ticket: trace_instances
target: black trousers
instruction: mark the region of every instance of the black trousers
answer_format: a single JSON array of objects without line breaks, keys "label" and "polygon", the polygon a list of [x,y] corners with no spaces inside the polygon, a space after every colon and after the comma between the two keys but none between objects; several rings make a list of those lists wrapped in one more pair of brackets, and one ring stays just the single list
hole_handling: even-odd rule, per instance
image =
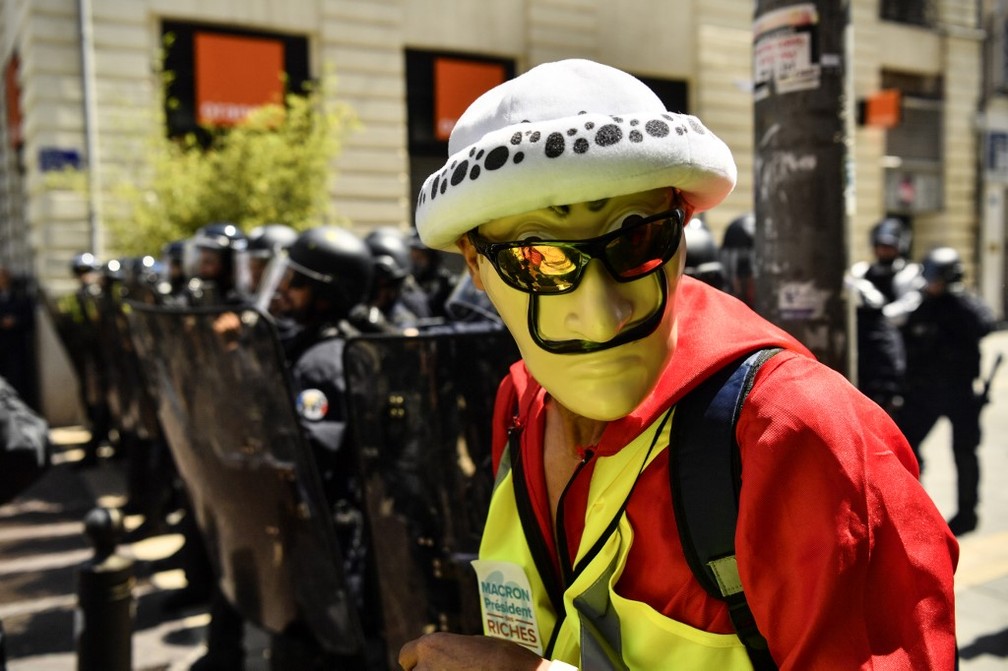
[{"label": "black trousers", "polygon": [[961,382],[908,389],[898,416],[898,423],[915,454],[922,470],[924,466],[919,447],[940,417],[947,417],[952,426],[952,447],[957,476],[957,483],[959,512],[973,512],[979,502],[979,461],[977,452],[981,439],[980,414],[981,407],[976,398],[971,382]]}]

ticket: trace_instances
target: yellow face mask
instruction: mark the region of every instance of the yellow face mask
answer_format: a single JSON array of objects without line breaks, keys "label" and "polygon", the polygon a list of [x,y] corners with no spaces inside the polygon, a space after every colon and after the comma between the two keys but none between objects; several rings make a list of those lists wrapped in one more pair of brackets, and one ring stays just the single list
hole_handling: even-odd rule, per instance
[{"label": "yellow face mask", "polygon": [[582,416],[607,421],[627,415],[647,396],[674,350],[676,338],[675,294],[685,257],[681,228],[691,213],[672,189],[659,189],[604,200],[543,209],[493,220],[459,242],[476,285],[488,294],[517,343],[530,372],[559,403]]}]

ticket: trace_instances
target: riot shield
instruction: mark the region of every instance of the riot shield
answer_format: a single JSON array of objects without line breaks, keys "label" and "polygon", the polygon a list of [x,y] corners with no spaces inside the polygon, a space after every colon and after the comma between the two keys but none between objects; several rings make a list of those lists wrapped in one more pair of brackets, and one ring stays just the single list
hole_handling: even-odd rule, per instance
[{"label": "riot shield", "polygon": [[496,390],[508,367],[520,357],[510,333],[499,330],[416,337],[366,337],[348,341],[344,354],[353,441],[358,451],[381,599],[384,637],[390,655],[389,668],[396,668],[395,655],[403,643],[427,632],[439,630],[467,633],[481,633],[480,604],[470,560],[475,560],[493,485],[491,457],[491,423]]},{"label": "riot shield", "polygon": [[336,654],[357,654],[363,643],[360,624],[347,589],[332,516],[312,454],[306,447],[295,412],[288,375],[274,325],[256,309],[220,308],[178,309],[130,303],[129,317],[135,345],[157,390],[158,415],[187,491],[223,593],[244,618],[270,632],[281,633],[294,624],[305,624],[324,648]]}]

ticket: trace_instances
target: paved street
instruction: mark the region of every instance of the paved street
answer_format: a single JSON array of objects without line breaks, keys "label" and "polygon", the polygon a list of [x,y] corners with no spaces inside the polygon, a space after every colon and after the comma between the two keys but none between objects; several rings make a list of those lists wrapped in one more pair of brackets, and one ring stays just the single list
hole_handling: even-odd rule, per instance
[{"label": "paved street", "polygon": [[[45,478],[16,501],[0,508],[0,615],[8,634],[9,671],[68,671],[76,668],[74,640],[75,579],[79,565],[92,555],[80,522],[98,498],[103,505],[123,505],[122,463],[107,461],[92,469],[74,470],[70,464],[81,455],[75,446],[86,439],[86,434],[71,427],[53,431],[59,445],[58,463]],[[1008,363],[995,379],[992,404],[983,412],[984,440],[981,450],[982,478],[980,527],[976,531],[961,538],[961,556],[957,577],[957,614],[963,671],[1008,670]],[[135,671],[183,671],[200,654],[208,618],[205,607],[169,613],[162,608],[165,597],[184,583],[180,570],[155,573],[143,569],[143,562],[169,556],[179,545],[182,537],[172,534],[151,538],[123,549],[140,561],[136,590],[136,627],[133,639]],[[923,451],[927,466],[922,480],[945,516],[954,513],[955,492],[949,429],[944,419],[928,438]],[[251,651],[248,670],[259,671],[268,668],[262,652],[264,635],[250,628],[246,639]],[[1000,331],[985,340],[985,372],[997,351],[1008,353],[1008,331]]]}]

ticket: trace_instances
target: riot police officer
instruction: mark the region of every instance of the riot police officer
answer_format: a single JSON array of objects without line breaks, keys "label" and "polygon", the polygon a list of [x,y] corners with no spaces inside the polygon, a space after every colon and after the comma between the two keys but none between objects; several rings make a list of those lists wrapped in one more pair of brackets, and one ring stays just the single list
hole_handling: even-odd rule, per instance
[{"label": "riot police officer", "polygon": [[[374,261],[367,245],[350,231],[333,226],[320,226],[301,233],[284,258],[285,268],[278,287],[288,315],[299,323],[301,331],[285,344],[297,410],[302,428],[315,457],[334,516],[349,588],[358,606],[366,636],[375,642],[379,625],[377,600],[367,597],[371,578],[368,573],[367,540],[363,501],[352,451],[346,444],[348,434],[342,354],[346,338],[358,333],[349,320],[353,308],[368,298],[374,271]],[[339,658],[324,652],[303,629],[274,639],[272,657],[273,669],[293,669],[364,668],[365,660]]]},{"label": "riot police officer", "polygon": [[974,530],[978,522],[977,507],[979,501],[979,464],[977,452],[981,437],[979,416],[981,405],[974,390],[974,380],[980,373],[980,340],[993,330],[995,321],[992,311],[980,299],[966,291],[963,284],[963,264],[957,251],[950,247],[937,247],[923,258],[922,271],[926,284],[920,305],[908,317],[903,329],[907,354],[905,402],[899,414],[899,425],[920,460],[920,444],[940,417],[946,416],[952,424],[952,446],[957,475],[958,511],[948,523],[955,535]]},{"label": "riot police officer", "polygon": [[177,240],[166,243],[161,250],[161,268],[162,274],[157,285],[157,292],[162,303],[169,304],[175,304],[185,300],[184,296],[187,280],[184,266],[185,240]]},{"label": "riot police officer", "polygon": [[[193,236],[184,242],[183,263],[187,280],[184,292],[178,299],[171,302],[190,307],[222,305],[238,305],[249,302],[239,291],[237,255],[247,247],[247,238],[243,231],[231,222],[213,222],[198,229]],[[176,530],[184,536],[184,544],[167,562],[178,561],[186,574],[187,585],[166,598],[162,605],[166,610],[175,610],[212,600],[211,607],[214,611],[219,604],[224,612],[229,608],[219,592],[204,540],[200,534],[190,502],[185,497],[181,503],[185,512]],[[216,661],[217,654],[209,654],[194,665],[193,669],[224,669],[237,668],[244,653],[237,649],[232,656],[229,647],[230,662]],[[219,317],[215,327],[221,334],[236,331],[237,316],[233,313],[225,313]],[[240,629],[241,621],[223,616],[213,618],[219,624],[225,620],[236,624],[234,628]],[[223,627],[213,626],[209,636],[214,639]],[[230,641],[232,636],[222,637]]]},{"label": "riot police officer", "polygon": [[244,299],[238,292],[238,287],[243,283],[237,279],[237,254],[247,247],[247,237],[235,224],[228,222],[215,222],[199,228],[193,237],[186,241],[185,256],[185,264],[189,278],[187,289],[189,305],[238,304]]},{"label": "riot police officer", "polygon": [[443,252],[427,247],[419,238],[418,234],[414,230],[409,239],[409,248],[412,273],[417,285],[423,292],[425,296],[428,310],[431,317],[442,319],[448,319],[446,304],[459,278],[458,274],[454,273],[443,264]]},{"label": "riot police officer", "polygon": [[400,330],[417,328],[419,321],[431,317],[425,294],[418,287],[411,273],[410,252],[402,233],[391,227],[382,227],[372,231],[365,236],[364,241],[374,259],[374,277],[372,291],[368,302],[371,307],[379,310],[387,323]]},{"label": "riot police officer", "polygon": [[90,438],[84,446],[84,457],[75,465],[82,467],[97,464],[99,445],[108,441],[111,428],[111,415],[107,398],[108,378],[99,350],[98,331],[98,307],[102,292],[100,276],[103,265],[91,252],[81,252],[73,256],[70,265],[71,272],[78,282],[71,311],[76,326],[73,330],[74,342],[70,355],[80,381],[81,395],[90,431]]},{"label": "riot police officer", "polygon": [[751,211],[732,220],[726,229],[722,241],[720,254],[728,286],[728,292],[751,307],[755,305],[755,216]]},{"label": "riot police officer", "polygon": [[872,262],[857,262],[850,268],[845,281],[856,303],[858,365],[857,370],[859,389],[891,414],[895,413],[903,401],[903,381],[906,365],[903,339],[899,327],[920,301],[922,281],[919,266],[909,261],[910,235],[903,222],[895,218],[885,218],[874,225],[870,233],[870,241],[875,258]]},{"label": "riot police officer", "polygon": [[239,290],[245,295],[251,295],[257,292],[268,264],[277,254],[288,249],[298,237],[298,233],[293,227],[277,223],[273,223],[254,228],[249,232],[245,249],[238,252],[236,267],[236,279],[239,283]]}]

